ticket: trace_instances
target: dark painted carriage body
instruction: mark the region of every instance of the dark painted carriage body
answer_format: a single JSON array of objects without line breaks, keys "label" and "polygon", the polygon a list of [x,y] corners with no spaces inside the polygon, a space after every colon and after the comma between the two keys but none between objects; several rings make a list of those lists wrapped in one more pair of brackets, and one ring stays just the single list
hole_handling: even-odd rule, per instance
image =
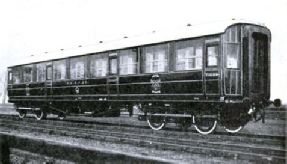
[{"label": "dark painted carriage body", "polygon": [[[173,38],[171,32],[167,32],[165,36],[158,39],[144,39],[153,38],[156,33],[147,36],[139,42],[127,41],[131,38],[122,39],[129,44],[121,43],[115,46],[110,46],[97,50],[88,50],[82,53],[75,53],[60,56],[54,59],[41,57],[33,62],[21,64],[9,67],[9,80],[8,90],[9,102],[15,103],[16,106],[26,108],[39,108],[51,111],[74,113],[92,112],[96,114],[111,109],[118,109],[122,107],[130,108],[134,105],[140,106],[144,111],[153,110],[163,110],[169,113],[191,113],[210,110],[225,113],[233,112],[238,114],[247,113],[251,104],[256,103],[267,102],[270,97],[270,51],[271,33],[266,27],[248,22],[242,21],[231,21],[224,26],[215,27],[211,24],[203,27],[207,29],[201,30],[203,26],[187,27],[185,28],[194,28],[190,35],[185,36],[181,34]],[[145,52],[150,50],[145,48],[155,49],[156,45],[164,47],[166,64],[163,71],[145,71],[144,60]],[[121,74],[120,51],[131,49],[136,53],[136,61],[135,72],[131,74]],[[107,71],[105,77],[93,77],[91,67],[92,55],[106,55],[108,63]],[[197,66],[193,66],[189,69],[187,65],[191,63],[177,63],[176,53],[181,45],[190,44],[195,46],[191,50],[193,54],[199,54],[196,58],[184,60],[197,62]],[[73,79],[71,74],[72,60],[82,57],[85,62],[84,78],[78,79]],[[54,80],[54,62],[59,59],[64,60],[66,65],[66,77],[61,80]],[[37,70],[36,65],[43,62],[45,66],[45,80],[37,82]],[[23,82],[23,73],[25,64],[30,66],[32,70],[32,78],[30,82]],[[19,83],[13,82],[13,69],[19,69]],[[102,43],[95,46],[101,46],[106,43]]]}]

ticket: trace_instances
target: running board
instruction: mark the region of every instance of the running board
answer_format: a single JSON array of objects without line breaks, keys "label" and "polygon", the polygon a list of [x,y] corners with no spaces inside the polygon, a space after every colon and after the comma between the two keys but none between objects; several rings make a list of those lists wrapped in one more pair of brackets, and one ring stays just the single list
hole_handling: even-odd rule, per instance
[{"label": "running board", "polygon": [[[160,113],[153,114],[149,114],[149,113],[145,116],[156,116],[171,117],[177,117],[188,118],[192,118],[193,116],[194,115],[180,114],[158,114]],[[197,118],[216,118],[219,116],[215,115],[196,115]]]},{"label": "running board", "polygon": [[49,108],[54,110],[58,112],[60,112],[64,114],[66,114],[66,112],[54,107],[48,106]]},{"label": "running board", "polygon": [[192,115],[182,114],[161,114],[155,113],[157,114],[148,114],[145,116],[157,116],[172,117],[177,117],[188,118],[192,118]]},{"label": "running board", "polygon": [[40,110],[40,108],[31,108],[23,107],[19,107],[15,109],[18,110]]}]

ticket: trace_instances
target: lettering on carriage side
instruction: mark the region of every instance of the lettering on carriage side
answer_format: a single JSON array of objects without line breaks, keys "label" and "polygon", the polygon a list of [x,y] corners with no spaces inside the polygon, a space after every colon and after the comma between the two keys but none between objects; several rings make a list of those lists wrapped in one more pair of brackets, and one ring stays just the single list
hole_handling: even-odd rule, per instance
[{"label": "lettering on carriage side", "polygon": [[220,41],[220,38],[213,38],[211,39],[205,40],[205,43],[209,43],[218,42]]},{"label": "lettering on carriage side", "polygon": [[205,76],[208,77],[218,77],[219,75],[219,73],[205,73]]},{"label": "lettering on carriage side", "polygon": [[75,90],[76,94],[79,94],[79,87],[76,87]]},{"label": "lettering on carriage side", "polygon": [[161,80],[159,76],[160,75],[153,75],[150,81],[152,85],[151,84],[152,92],[153,93],[157,93],[155,94],[161,93],[161,87],[160,82],[161,84]]}]

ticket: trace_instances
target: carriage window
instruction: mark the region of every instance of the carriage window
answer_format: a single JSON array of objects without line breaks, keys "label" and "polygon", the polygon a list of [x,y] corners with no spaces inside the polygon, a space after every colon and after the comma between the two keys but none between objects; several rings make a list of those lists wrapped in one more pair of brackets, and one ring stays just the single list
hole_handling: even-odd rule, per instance
[{"label": "carriage window", "polygon": [[46,80],[46,64],[44,63],[39,63],[41,64],[37,64],[36,67],[37,81],[38,82],[42,82]]},{"label": "carriage window", "polygon": [[120,66],[119,64],[120,70],[120,75],[132,74],[136,74],[137,72],[137,49],[131,49],[129,50],[125,50],[119,51],[120,59],[119,57]]},{"label": "carriage window", "polygon": [[67,78],[66,67],[66,59],[62,60],[54,61],[53,64],[53,79],[56,80],[63,80]]},{"label": "carriage window", "polygon": [[226,51],[227,49],[226,55],[227,53],[226,67],[229,68],[239,68],[239,55],[240,57],[239,50],[239,44],[232,43],[234,44],[227,44],[227,48]]},{"label": "carriage window", "polygon": [[8,77],[9,81],[9,84],[12,80],[12,72],[9,71]]},{"label": "carriage window", "polygon": [[114,58],[110,59],[110,71],[109,69],[110,75],[118,74],[117,73],[117,58]]},{"label": "carriage window", "polygon": [[12,69],[12,83],[15,84],[19,84],[21,81],[21,67],[16,67]]},{"label": "carriage window", "polygon": [[71,79],[80,79],[85,78],[85,71],[87,67],[87,59],[84,55],[84,57],[74,58],[73,57],[70,61],[70,75]]},{"label": "carriage window", "polygon": [[175,44],[175,70],[177,71],[186,70],[201,69],[202,67],[202,44],[201,42],[187,41],[182,41]]},{"label": "carriage window", "polygon": [[217,45],[212,45],[214,46],[207,46],[207,66],[210,67],[217,66],[218,64],[218,52],[219,50]]},{"label": "carriage window", "polygon": [[32,82],[32,77],[33,69],[33,65],[25,65],[27,66],[23,66],[23,81],[26,82]]},{"label": "carriage window", "polygon": [[90,65],[91,78],[92,77],[103,77],[107,76],[108,64],[108,58],[107,54],[99,54],[91,56]]},{"label": "carriage window", "polygon": [[117,54],[118,53],[109,53],[109,75],[116,75],[118,72],[117,65],[118,67]]},{"label": "carriage window", "polygon": [[169,45],[166,44],[162,45],[146,47],[143,48],[143,66],[142,64],[143,69],[143,73],[151,73],[162,72],[166,72],[167,70],[167,62],[168,50],[168,46]]},{"label": "carriage window", "polygon": [[48,80],[52,80],[52,66],[48,66],[46,72],[47,81]]}]

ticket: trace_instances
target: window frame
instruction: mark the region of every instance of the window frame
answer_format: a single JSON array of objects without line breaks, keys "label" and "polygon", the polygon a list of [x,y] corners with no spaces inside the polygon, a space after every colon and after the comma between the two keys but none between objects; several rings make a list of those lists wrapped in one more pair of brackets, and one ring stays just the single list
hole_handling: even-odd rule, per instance
[{"label": "window frame", "polygon": [[[206,44],[205,49],[206,53],[205,54],[206,58],[205,67],[208,68],[216,68],[220,66],[220,59],[219,61],[220,57],[219,59],[220,53],[220,44],[216,42],[214,43]],[[208,53],[208,48],[210,47],[217,47],[217,52],[216,61],[216,65],[209,65],[209,57],[210,55]]]},{"label": "window frame", "polygon": [[[139,73],[139,57],[140,57],[138,48],[129,48],[127,49],[123,49],[118,51],[118,59],[119,57],[118,61],[119,73],[118,71],[119,76],[124,76],[135,75]],[[127,62],[127,64],[123,64],[121,63],[122,59],[120,59],[124,56],[128,56],[129,58],[129,55],[133,55],[132,59],[133,59],[135,55],[135,58],[136,62],[131,61],[133,62],[131,63]],[[124,73],[121,71],[122,67],[122,66],[127,67],[128,71],[128,73]],[[131,51],[133,54],[128,53],[124,54],[123,55],[123,51]],[[129,67],[131,67],[132,73],[129,73]],[[135,70],[135,71],[132,70],[136,69]]]},{"label": "window frame", "polygon": [[[240,45],[241,47],[240,43],[225,43],[226,52],[225,53],[225,57],[226,57],[224,65],[226,69],[241,69],[241,63],[240,65],[241,61],[241,54]],[[237,55],[236,57],[237,61],[236,60],[237,67],[229,67],[228,63],[229,63],[228,57],[230,56],[228,52],[228,47],[229,45],[233,45],[231,46],[236,45],[237,47],[237,52],[236,56]]]},{"label": "window frame", "polygon": [[[170,46],[170,42],[166,43],[162,43],[153,45],[143,46],[141,50],[140,61],[141,66],[140,67],[140,73],[145,74],[153,74],[164,73],[168,73],[169,71],[169,64]],[[151,53],[153,57],[152,64],[152,68],[151,66],[152,70],[154,66],[154,62],[164,62],[164,71],[159,71],[153,72],[155,71],[150,72],[146,72],[147,68],[146,64],[148,51],[145,49],[149,49],[147,48],[151,48],[153,53]],[[164,61],[162,61],[154,60],[156,54],[154,53],[160,51],[153,50],[157,48],[155,47],[160,47],[160,46],[164,47],[166,46],[165,52]],[[158,66],[159,68],[159,63]],[[156,53],[158,54],[160,53]]]},{"label": "window frame", "polygon": [[13,75],[12,74],[12,70],[8,70],[8,84],[12,84],[12,83],[13,77],[12,79]]},{"label": "window frame", "polygon": [[[108,76],[117,76],[119,73],[119,66],[118,55],[118,51],[112,51],[107,53],[108,55]],[[115,67],[113,67],[113,64],[115,64]],[[115,61],[115,63],[111,63],[114,61]],[[113,72],[114,71],[116,72]]]},{"label": "window frame", "polygon": [[[35,69],[36,77],[36,81],[34,81],[39,83],[40,82],[45,82],[47,78],[45,77],[47,77],[46,72],[47,66],[46,68],[46,63],[39,63],[35,64],[36,71]],[[39,81],[38,78],[38,67],[39,65],[43,65],[44,70],[42,74],[43,76],[44,74],[44,80],[43,81]]]},{"label": "window frame", "polygon": [[[68,61],[69,59],[67,58],[63,58],[65,59],[61,59],[52,61],[53,68],[52,71],[52,79],[55,81],[61,81],[68,80]],[[57,68],[55,63],[59,62],[61,61],[65,61],[64,64],[65,68],[62,70],[65,70],[65,77],[63,78],[59,78],[61,79],[56,78],[57,76],[55,75],[55,71],[56,71],[58,67]],[[61,75],[62,77],[62,72]]]},{"label": "window frame", "polygon": [[[174,61],[172,62],[173,66],[173,71],[178,72],[190,71],[197,70],[202,70],[203,68],[204,46],[203,38],[192,38],[194,39],[182,40],[181,40],[174,42],[173,54],[173,59]],[[189,48],[192,48],[192,56],[188,58],[183,58],[185,61],[185,66],[186,64],[188,65],[187,59],[194,59],[194,63],[195,67],[192,67],[188,69],[182,69],[178,69],[178,63],[179,63],[178,59],[178,55],[177,51],[180,50],[185,50]],[[201,50],[200,55],[197,54],[197,50]],[[201,67],[197,67],[198,64]],[[199,64],[197,63],[199,60]],[[186,66],[184,67],[186,68]]]},{"label": "window frame", "polygon": [[[74,80],[78,80],[87,78],[88,72],[88,56],[86,55],[84,56],[80,56],[74,57],[69,59],[69,72],[68,70],[70,77],[69,79]],[[75,79],[73,76],[73,72],[72,72],[74,64],[73,66],[73,64],[74,60],[76,63],[79,61],[82,60],[83,60],[84,65],[82,66],[84,66],[83,71],[84,71],[83,73],[83,77],[77,78],[77,71],[78,73],[77,67],[77,63],[76,65],[75,63],[76,71],[75,69],[76,74],[75,77],[76,75]]]},{"label": "window frame", "polygon": [[[12,75],[12,79],[11,84],[19,84],[23,83],[23,70],[22,66],[15,66],[17,67],[13,67],[11,71]],[[14,80],[14,75],[15,73],[14,72],[17,68],[17,71],[19,71],[18,75],[19,73],[19,82],[15,83]]]},{"label": "window frame", "polygon": [[[53,80],[53,68],[52,64],[50,65],[46,65],[46,81],[49,80]],[[49,75],[49,70],[52,70],[50,72],[50,76]],[[50,77],[52,78],[47,78]]]},{"label": "window frame", "polygon": [[[23,65],[22,68],[22,75],[23,73],[22,78],[22,82],[25,83],[33,83],[34,79],[34,73],[35,67],[34,69],[34,64],[26,64],[28,65]],[[31,73],[30,74],[26,74],[25,69],[25,68],[29,68],[30,66],[31,70]],[[32,79],[30,81],[26,81],[26,76],[29,75],[30,75],[30,79]]]},{"label": "window frame", "polygon": [[[104,52],[100,53],[97,53],[89,55],[89,64],[88,68],[90,76],[88,77],[93,78],[105,78],[109,76],[109,58],[108,53]],[[93,66],[97,63],[93,63],[97,60],[101,59],[100,60],[106,59],[104,60],[106,60],[105,67],[101,66],[103,67],[97,67]],[[98,68],[105,68],[105,73],[104,76],[95,76],[96,74],[95,75],[96,70],[95,69]],[[101,71],[104,70],[104,69],[101,69]]]}]

